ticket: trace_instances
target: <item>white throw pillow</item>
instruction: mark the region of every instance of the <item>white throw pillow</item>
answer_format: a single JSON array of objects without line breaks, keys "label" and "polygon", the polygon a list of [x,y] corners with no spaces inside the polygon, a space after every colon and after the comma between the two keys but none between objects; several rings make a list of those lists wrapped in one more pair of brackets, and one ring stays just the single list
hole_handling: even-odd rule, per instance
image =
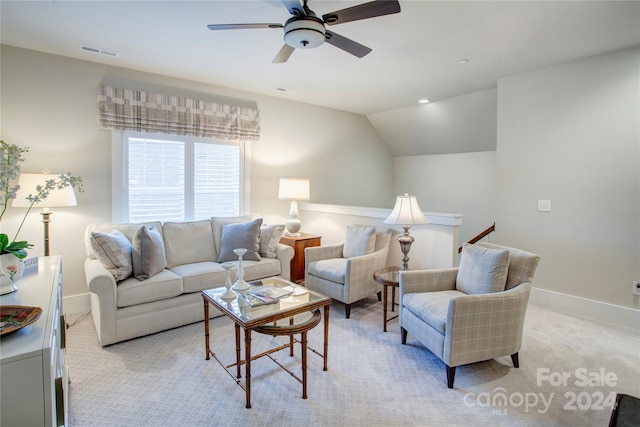
[{"label": "white throw pillow", "polygon": [[349,258],[368,254],[374,252],[375,248],[375,227],[371,226],[359,226],[347,226],[344,246],[343,249],[343,258]]},{"label": "white throw pillow", "polygon": [[510,255],[508,250],[487,248],[474,245],[468,244],[463,247],[459,269],[457,274],[456,285],[457,290],[469,294],[480,294],[504,291],[509,267]]}]

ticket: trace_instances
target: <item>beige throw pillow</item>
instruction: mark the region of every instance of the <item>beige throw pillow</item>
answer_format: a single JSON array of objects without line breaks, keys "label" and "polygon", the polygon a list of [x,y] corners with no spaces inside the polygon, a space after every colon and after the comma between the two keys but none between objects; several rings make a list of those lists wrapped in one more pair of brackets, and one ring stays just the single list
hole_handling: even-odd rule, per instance
[{"label": "beige throw pillow", "polygon": [[463,247],[459,269],[457,274],[456,285],[457,290],[461,291],[468,294],[477,294],[490,293],[504,291],[509,267],[510,255],[508,250],[487,248],[469,244]]},{"label": "beige throw pillow", "polygon": [[132,261],[132,245],[124,234],[115,229],[112,233],[94,232],[91,233],[90,241],[91,247],[97,258],[103,265],[114,277],[117,282],[126,279],[131,275],[133,270]]},{"label": "beige throw pillow", "polygon": [[371,226],[347,226],[344,246],[343,249],[343,258],[349,258],[368,254],[374,252],[375,248],[375,227]]},{"label": "beige throw pillow", "polygon": [[260,240],[260,250],[259,252],[261,257],[269,258],[271,259],[276,258],[276,252],[277,246],[281,238],[285,228],[285,224],[275,224],[273,225],[264,225],[261,227]]}]

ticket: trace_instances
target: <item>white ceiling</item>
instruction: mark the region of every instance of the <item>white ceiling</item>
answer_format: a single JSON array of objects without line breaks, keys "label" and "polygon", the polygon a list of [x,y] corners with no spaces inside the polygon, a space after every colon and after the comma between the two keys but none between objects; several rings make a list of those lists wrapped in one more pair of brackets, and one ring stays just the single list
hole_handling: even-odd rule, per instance
[{"label": "white ceiling", "polygon": [[[326,43],[315,49],[295,51],[286,64],[270,63],[282,45],[282,29],[209,31],[206,24],[229,23],[283,23],[291,16],[280,1],[13,1],[1,0],[1,40],[3,44],[244,90],[365,114],[380,112],[415,105],[421,97],[435,101],[493,87],[499,77],[640,44],[640,1],[400,1],[402,13],[332,26],[331,30],[372,48],[373,52],[359,59]],[[319,15],[366,2],[310,0],[308,5]],[[79,43],[119,52],[120,58],[111,58],[79,51]],[[282,95],[277,87],[296,92]],[[459,59],[469,59],[468,64],[458,64]]]}]

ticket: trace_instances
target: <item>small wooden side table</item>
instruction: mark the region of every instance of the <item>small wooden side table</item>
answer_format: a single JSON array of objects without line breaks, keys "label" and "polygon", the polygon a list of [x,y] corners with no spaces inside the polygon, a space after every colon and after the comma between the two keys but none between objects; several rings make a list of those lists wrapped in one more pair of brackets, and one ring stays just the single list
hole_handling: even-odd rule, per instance
[{"label": "small wooden side table", "polygon": [[395,306],[398,305],[395,301],[395,291],[399,286],[399,273],[402,268],[395,266],[391,266],[380,270],[375,271],[373,275],[374,280],[384,286],[383,299],[383,331],[387,332],[387,323],[392,320],[398,317],[398,314],[390,318],[387,318],[388,294],[388,289],[390,286],[392,291],[391,306],[391,312],[395,311]]},{"label": "small wooden side table", "polygon": [[304,251],[306,247],[313,247],[321,245],[321,236],[301,232],[299,236],[289,236],[283,235],[279,242],[294,248],[294,256],[291,262],[291,276],[290,280],[295,283],[299,283],[304,281],[305,271],[305,258]]}]

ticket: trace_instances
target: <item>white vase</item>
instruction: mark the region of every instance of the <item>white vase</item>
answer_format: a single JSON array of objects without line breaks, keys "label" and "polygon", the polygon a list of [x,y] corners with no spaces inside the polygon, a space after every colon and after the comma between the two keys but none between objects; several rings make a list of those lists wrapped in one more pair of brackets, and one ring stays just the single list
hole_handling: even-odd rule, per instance
[{"label": "white vase", "polygon": [[16,282],[19,280],[23,273],[24,265],[21,259],[10,253],[0,255],[0,295],[1,295],[13,292],[17,290]]},{"label": "white vase", "polygon": [[248,250],[244,248],[239,248],[232,251],[238,256],[237,275],[237,280],[232,287],[233,290],[239,291],[246,290],[250,288],[248,284],[244,280],[244,270],[242,261],[243,261],[242,257]]}]

